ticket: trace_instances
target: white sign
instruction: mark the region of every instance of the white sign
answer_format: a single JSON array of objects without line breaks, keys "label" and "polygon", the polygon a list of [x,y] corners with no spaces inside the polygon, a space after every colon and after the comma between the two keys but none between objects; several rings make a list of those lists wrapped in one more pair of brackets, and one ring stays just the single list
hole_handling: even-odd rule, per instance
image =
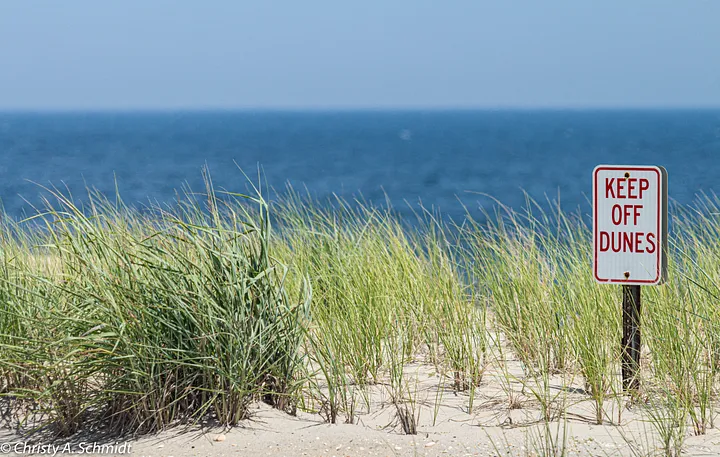
[{"label": "white sign", "polygon": [[602,165],[595,168],[593,174],[593,238],[594,250],[593,267],[595,280],[602,283],[617,283],[631,285],[650,285],[662,283],[665,279],[667,224],[667,173],[663,167],[653,166],[634,166]]}]

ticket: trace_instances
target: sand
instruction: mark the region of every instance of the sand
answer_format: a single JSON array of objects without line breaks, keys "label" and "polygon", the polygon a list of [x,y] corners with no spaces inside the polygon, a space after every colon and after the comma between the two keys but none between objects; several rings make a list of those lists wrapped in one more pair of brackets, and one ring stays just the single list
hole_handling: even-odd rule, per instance
[{"label": "sand", "polygon": [[[424,364],[409,365],[405,371],[417,382],[412,382],[418,416],[418,434],[404,434],[389,393],[389,385],[382,383],[367,387],[366,400],[359,400],[353,424],[344,423],[346,417],[341,413],[336,424],[328,424],[315,412],[299,411],[295,417],[261,403],[252,404],[251,418],[234,428],[177,427],[155,435],[113,440],[101,439],[102,444],[130,446],[130,451],[125,453],[109,452],[84,455],[125,455],[155,457],[224,456],[439,456],[550,455],[564,448],[569,456],[601,456],[660,455],[663,451],[653,424],[647,420],[648,398],[633,403],[626,397],[606,399],[604,424],[596,426],[594,404],[576,380],[555,376],[550,379],[548,391],[543,389],[543,383],[526,377],[518,360],[506,360],[501,371],[489,367],[475,393],[472,410],[468,392],[454,393],[451,378],[438,373],[432,365]],[[682,455],[720,455],[720,431],[711,428],[705,435],[692,436],[692,429],[688,427]],[[35,445],[61,445],[57,455],[67,453],[66,443],[78,454],[80,443],[88,443],[99,439],[81,434],[69,442],[44,438],[22,438],[8,429],[0,431],[0,451],[3,443],[20,443],[34,441]],[[548,424],[541,420],[544,402],[549,402],[553,420]],[[35,453],[28,451],[22,455],[52,455],[52,451],[37,448]]]}]

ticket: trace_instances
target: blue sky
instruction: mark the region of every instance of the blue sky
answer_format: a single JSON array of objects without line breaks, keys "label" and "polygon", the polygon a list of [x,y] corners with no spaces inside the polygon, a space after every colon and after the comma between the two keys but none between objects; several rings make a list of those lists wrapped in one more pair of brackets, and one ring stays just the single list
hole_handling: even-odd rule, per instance
[{"label": "blue sky", "polygon": [[58,2],[28,0],[1,0],[0,5],[0,110],[259,108],[268,109],[387,108],[695,107],[720,105],[720,0],[557,1],[403,0],[327,1],[218,0],[210,1],[131,0],[115,1],[77,0]]}]

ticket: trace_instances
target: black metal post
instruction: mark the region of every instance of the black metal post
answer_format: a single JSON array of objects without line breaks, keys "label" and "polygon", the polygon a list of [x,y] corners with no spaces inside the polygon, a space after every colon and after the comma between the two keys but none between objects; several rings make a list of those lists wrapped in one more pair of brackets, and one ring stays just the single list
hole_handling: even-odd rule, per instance
[{"label": "black metal post", "polygon": [[623,311],[622,360],[622,375],[623,387],[625,391],[637,391],[639,387],[640,350],[641,344],[640,318],[641,308],[641,290],[639,285],[623,285],[623,298],[622,305]]}]

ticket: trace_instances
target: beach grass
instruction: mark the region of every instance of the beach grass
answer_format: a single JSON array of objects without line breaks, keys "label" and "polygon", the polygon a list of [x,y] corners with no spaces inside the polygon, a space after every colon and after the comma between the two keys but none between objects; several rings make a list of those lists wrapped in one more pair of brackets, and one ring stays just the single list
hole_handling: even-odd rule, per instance
[{"label": "beach grass", "polygon": [[[592,233],[582,212],[568,214],[551,205],[539,205],[529,199],[523,211],[500,206],[483,220],[448,221],[433,211],[419,209],[414,220],[404,220],[391,208],[338,198],[321,202],[291,189],[269,198],[258,184],[247,195],[214,190],[209,176],[203,193],[188,193],[174,205],[135,209],[91,191],[81,206],[59,191],[48,189],[44,207],[25,221],[4,218],[0,230],[0,394],[10,407],[15,425],[28,429],[47,428],[65,437],[83,428],[102,427],[121,433],[145,433],[209,419],[232,426],[249,417],[252,402],[263,401],[291,414],[301,408],[332,422],[356,423],[358,415],[370,412],[369,388],[384,385],[404,433],[415,433],[422,419],[417,396],[417,363],[433,367],[439,383],[435,401],[440,403],[446,386],[466,400],[466,414],[477,408],[476,395],[488,371],[505,378],[509,409],[518,407],[514,383],[537,404],[545,425],[567,417],[568,401],[553,384],[582,391],[595,410],[589,422],[621,427],[623,409],[630,403],[640,406],[658,433],[669,456],[680,451],[685,433],[702,434],[714,426],[720,359],[720,246],[720,200],[703,195],[693,207],[673,207],[668,284],[643,288],[641,393],[625,396],[620,380],[620,288],[594,283],[590,271]],[[514,373],[502,366],[509,357],[520,360],[523,373]]]}]

